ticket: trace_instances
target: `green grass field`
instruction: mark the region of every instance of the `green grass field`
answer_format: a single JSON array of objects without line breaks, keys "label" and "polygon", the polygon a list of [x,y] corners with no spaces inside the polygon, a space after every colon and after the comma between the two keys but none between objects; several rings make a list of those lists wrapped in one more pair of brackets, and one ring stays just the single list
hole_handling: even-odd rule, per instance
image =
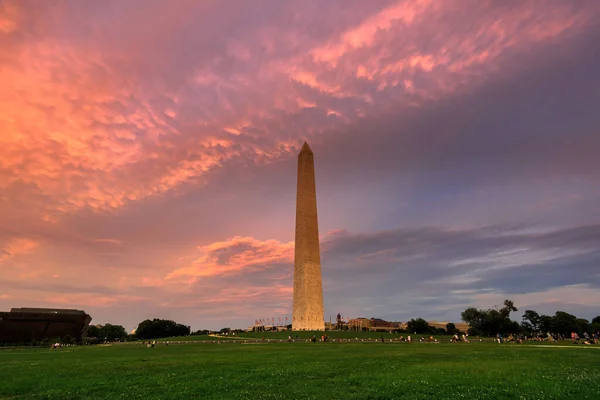
[{"label": "green grass field", "polygon": [[[287,339],[291,333],[294,338],[297,336],[301,339],[308,339],[315,335],[319,338],[324,332],[309,332],[311,331],[299,332],[282,331],[278,332],[275,331],[271,332],[244,332],[234,336],[226,336],[220,335],[217,337],[206,335],[196,335],[176,337],[158,339],[157,341],[213,341],[218,339],[225,340],[242,340],[263,339]],[[332,339],[379,339],[383,336],[387,340],[393,338],[397,338],[402,335],[406,338],[407,333],[397,334],[391,334],[387,332],[337,331],[326,331],[327,335]],[[427,335],[414,335],[413,333],[412,337],[417,339],[421,336],[429,336]],[[449,340],[450,336],[446,334],[446,338]],[[440,338],[440,336],[435,337]]]},{"label": "green grass field", "polygon": [[247,344],[229,341],[219,344],[158,345],[154,348],[147,348],[138,343],[98,346],[67,347],[55,350],[27,348],[0,350],[0,399],[313,399],[600,399],[600,346],[566,345],[561,347],[484,343],[459,344],[449,343],[271,343]]}]

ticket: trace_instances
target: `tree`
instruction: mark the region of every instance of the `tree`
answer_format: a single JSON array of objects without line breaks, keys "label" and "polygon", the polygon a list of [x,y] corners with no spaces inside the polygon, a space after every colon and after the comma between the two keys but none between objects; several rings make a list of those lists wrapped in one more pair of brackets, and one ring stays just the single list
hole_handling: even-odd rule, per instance
[{"label": "tree", "polygon": [[577,331],[577,317],[563,311],[557,311],[550,321],[550,332],[555,333],[561,334],[567,336],[572,332]]},{"label": "tree", "polygon": [[407,329],[409,332],[413,332],[419,334],[427,333],[431,332],[432,328],[428,323],[427,321],[421,318],[416,318],[418,319],[411,319],[411,320],[407,322]]},{"label": "tree", "polygon": [[477,330],[482,331],[486,321],[487,316],[485,311],[470,307],[461,313],[461,319],[469,325]]},{"label": "tree", "polygon": [[532,333],[538,333],[540,330],[541,321],[542,323],[541,317],[536,311],[532,310],[526,310],[522,317],[522,325],[525,330]]},{"label": "tree", "polygon": [[585,332],[591,332],[591,327],[589,322],[587,319],[577,318],[575,322],[576,328],[576,332],[580,333],[578,334],[582,334]]},{"label": "tree", "polygon": [[600,325],[600,316],[596,316],[596,317],[592,319],[591,323],[593,324],[597,324]]},{"label": "tree", "polygon": [[100,336],[99,329],[97,326],[93,325],[91,327],[90,325],[87,331],[86,336],[92,338],[99,338]]},{"label": "tree", "polygon": [[450,322],[451,323],[446,324],[446,332],[451,335],[455,334],[453,333],[458,333],[458,331],[454,323]]},{"label": "tree", "polygon": [[474,330],[486,335],[494,335],[497,333],[516,333],[520,331],[519,324],[511,320],[510,319],[510,313],[514,311],[519,311],[511,300],[504,300],[504,307],[499,310],[495,309],[482,310],[471,307],[466,309],[461,315],[462,320],[470,325]]},{"label": "tree", "polygon": [[510,300],[506,299],[503,304],[504,304],[504,307],[500,309],[500,313],[503,317],[508,318],[510,314],[510,312],[515,312],[519,310],[514,306],[514,302]]},{"label": "tree", "polygon": [[541,332],[547,332],[545,333],[551,332],[552,317],[547,315],[541,315],[540,318],[539,328]]},{"label": "tree", "polygon": [[467,334],[470,336],[478,336],[483,334],[483,332],[479,329],[473,327],[469,327],[467,331]]},{"label": "tree", "polygon": [[190,327],[182,324],[179,324],[171,320],[164,320],[154,318],[156,319],[143,321],[137,326],[136,335],[142,339],[148,339],[169,337],[178,336],[186,336],[190,334]]},{"label": "tree", "polygon": [[99,328],[99,338],[109,341],[121,340],[127,338],[127,333],[124,327],[120,325],[113,325],[108,323]]}]

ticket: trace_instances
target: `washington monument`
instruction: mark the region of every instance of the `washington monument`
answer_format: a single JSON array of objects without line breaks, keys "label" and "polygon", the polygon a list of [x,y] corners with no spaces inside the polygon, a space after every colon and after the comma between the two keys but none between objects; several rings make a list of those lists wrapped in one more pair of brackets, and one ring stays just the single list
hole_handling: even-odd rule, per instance
[{"label": "washington monument", "polygon": [[292,329],[296,331],[301,330],[324,330],[324,314],[318,226],[315,177],[314,162],[314,154],[305,141],[298,157],[298,169],[295,240],[294,271],[293,307]]}]

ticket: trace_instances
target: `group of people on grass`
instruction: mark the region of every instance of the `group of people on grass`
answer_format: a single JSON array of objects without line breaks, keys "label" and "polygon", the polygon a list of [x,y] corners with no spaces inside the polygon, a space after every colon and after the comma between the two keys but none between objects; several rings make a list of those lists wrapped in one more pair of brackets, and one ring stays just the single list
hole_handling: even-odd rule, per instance
[{"label": "group of people on grass", "polygon": [[592,344],[596,344],[600,343],[600,330],[596,330],[596,332],[595,332],[590,336],[587,331],[583,333],[583,338],[580,338],[580,337],[577,332],[571,332],[571,339],[574,344],[578,344],[581,343],[589,345]]},{"label": "group of people on grass", "polygon": [[[501,333],[497,333],[496,340],[499,343],[523,343],[529,340],[540,341],[547,341],[553,343],[567,339],[567,338],[560,334],[552,334],[549,332],[545,334],[541,333],[530,337],[522,334],[509,334],[505,339]],[[574,331],[570,334],[572,343],[577,344],[584,344],[588,345],[600,343],[600,329],[598,329],[590,335],[587,331],[583,333],[583,337],[580,337],[578,333]],[[457,342],[469,343],[469,334],[464,334],[454,333],[449,342]],[[322,334],[319,341],[315,334],[308,340],[311,342],[318,342],[316,341],[327,342],[330,340],[328,334]],[[421,336],[418,342],[438,342],[440,341],[432,336],[427,337]],[[143,341],[141,345],[145,345],[149,348],[156,347],[157,341]],[[412,342],[412,338],[409,334],[406,338],[402,335],[397,339],[402,342]],[[60,347],[61,343],[55,343],[51,345],[52,349]],[[294,341],[291,333],[288,337],[288,342]],[[165,346],[169,346],[169,341],[165,341]],[[381,342],[385,341],[382,335]],[[294,339],[299,339],[297,334]],[[261,338],[264,342],[265,337]]]},{"label": "group of people on grass", "polygon": [[[525,336],[521,334],[517,335],[511,334],[505,339],[500,332],[496,336],[496,342],[501,343],[507,342],[510,343],[522,343],[529,340],[540,341],[547,341],[552,343],[556,343],[563,340],[568,339],[561,334],[553,334],[548,332],[545,334],[541,333],[532,337]],[[587,331],[583,333],[583,338],[581,338],[577,332],[573,331],[571,333],[570,338],[573,344],[584,344],[588,345],[600,343],[600,328],[591,335],[589,335]]]}]

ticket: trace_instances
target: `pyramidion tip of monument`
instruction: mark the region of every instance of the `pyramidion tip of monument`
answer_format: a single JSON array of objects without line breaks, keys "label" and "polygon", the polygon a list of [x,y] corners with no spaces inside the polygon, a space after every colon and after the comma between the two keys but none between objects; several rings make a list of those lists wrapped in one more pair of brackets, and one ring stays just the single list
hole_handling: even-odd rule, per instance
[{"label": "pyramidion tip of monument", "polygon": [[305,152],[309,152],[312,153],[312,151],[307,142],[305,141],[302,147],[301,152],[301,153]]}]

